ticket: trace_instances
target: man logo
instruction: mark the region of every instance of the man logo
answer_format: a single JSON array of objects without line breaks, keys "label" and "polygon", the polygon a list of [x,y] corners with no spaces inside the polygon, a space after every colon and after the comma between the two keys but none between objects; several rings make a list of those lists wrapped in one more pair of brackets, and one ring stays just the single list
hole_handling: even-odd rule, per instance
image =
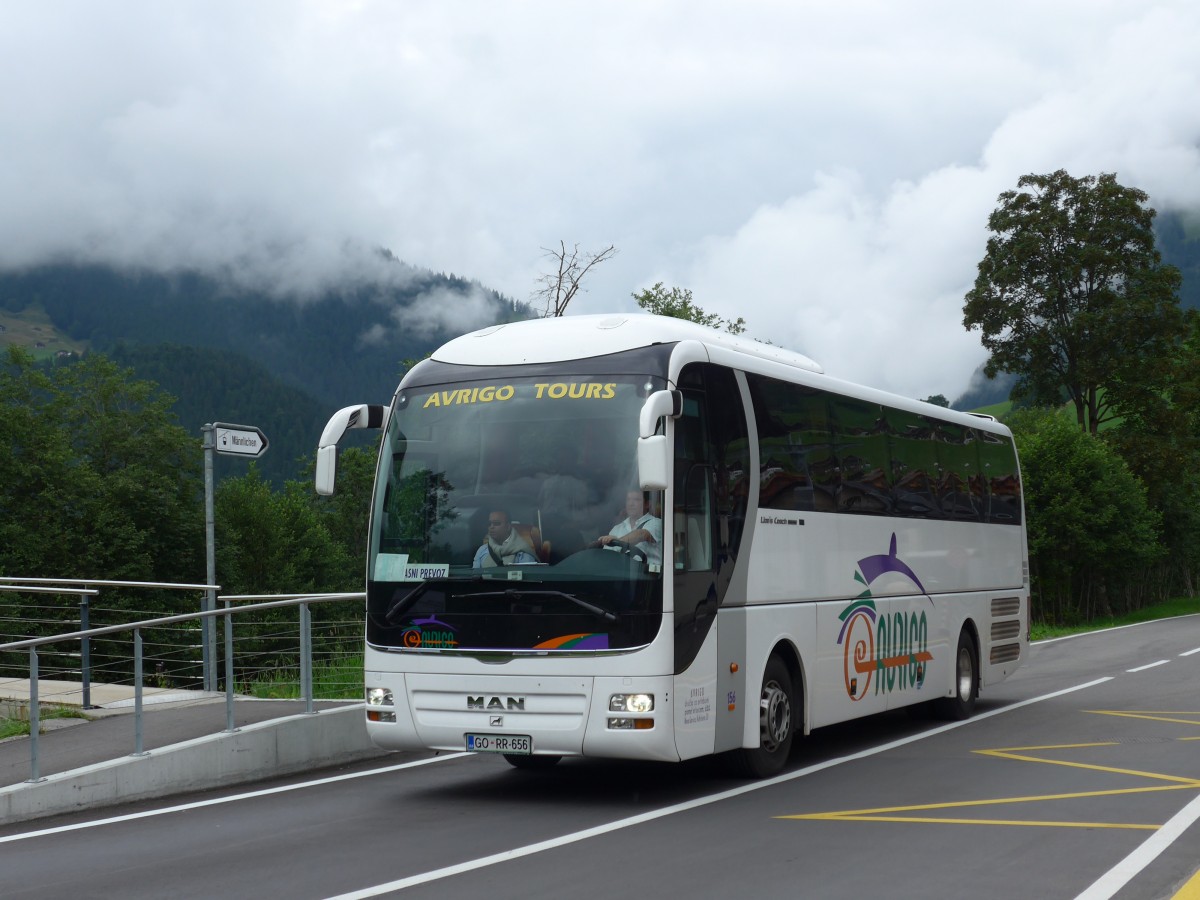
[{"label": "man logo", "polygon": [[503,727],[503,716],[492,716],[489,720],[489,727]]},{"label": "man logo", "polygon": [[525,709],[526,697],[512,697],[502,698],[497,696],[489,697],[469,695],[466,700],[467,710],[504,710],[513,711]]}]

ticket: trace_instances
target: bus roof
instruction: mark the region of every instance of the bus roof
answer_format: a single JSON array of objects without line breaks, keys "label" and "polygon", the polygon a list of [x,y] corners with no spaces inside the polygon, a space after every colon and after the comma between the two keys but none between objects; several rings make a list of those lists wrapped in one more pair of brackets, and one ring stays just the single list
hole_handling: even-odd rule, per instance
[{"label": "bus roof", "polygon": [[439,362],[472,365],[506,365],[564,361],[610,354],[652,345],[694,340],[707,345],[723,346],[741,353],[817,373],[824,373],[820,365],[804,355],[782,348],[679,319],[645,313],[630,313],[540,318],[493,326],[455,338],[433,352],[432,359]]}]

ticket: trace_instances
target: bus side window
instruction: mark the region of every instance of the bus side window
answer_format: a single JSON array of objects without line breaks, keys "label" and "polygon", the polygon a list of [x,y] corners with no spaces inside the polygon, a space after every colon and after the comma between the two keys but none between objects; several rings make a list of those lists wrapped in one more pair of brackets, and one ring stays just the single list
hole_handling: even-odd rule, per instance
[{"label": "bus side window", "polygon": [[1010,442],[998,436],[982,431],[979,453],[983,477],[987,488],[987,522],[1019,525],[1021,521],[1020,492],[1020,479],[1014,448]]},{"label": "bus side window", "polygon": [[712,569],[711,493],[712,473],[705,450],[707,445],[704,423],[701,412],[703,405],[703,394],[691,394],[685,390],[683,414],[676,423],[676,461],[675,508],[673,512],[673,526],[675,541],[674,569],[678,570],[697,571]]}]

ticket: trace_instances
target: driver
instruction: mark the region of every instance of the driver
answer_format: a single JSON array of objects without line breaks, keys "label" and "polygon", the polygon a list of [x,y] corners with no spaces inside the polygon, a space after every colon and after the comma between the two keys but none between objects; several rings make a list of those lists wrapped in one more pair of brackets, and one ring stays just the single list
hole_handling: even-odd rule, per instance
[{"label": "driver", "polygon": [[483,568],[513,565],[525,565],[536,564],[537,560],[532,549],[520,534],[512,527],[510,518],[506,510],[492,510],[488,518],[488,529],[486,539],[475,555],[473,562],[473,568]]},{"label": "driver", "polygon": [[593,546],[609,546],[615,541],[637,546],[645,554],[648,564],[660,565],[662,560],[661,549],[663,530],[662,520],[648,511],[647,496],[640,490],[632,489],[627,492],[625,506],[626,517],[616,524],[610,531],[593,542]]}]

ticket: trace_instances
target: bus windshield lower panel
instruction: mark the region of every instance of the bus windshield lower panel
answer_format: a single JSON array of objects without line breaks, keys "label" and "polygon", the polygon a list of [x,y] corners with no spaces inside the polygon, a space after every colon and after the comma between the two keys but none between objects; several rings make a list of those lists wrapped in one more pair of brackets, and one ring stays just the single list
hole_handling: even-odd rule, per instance
[{"label": "bus windshield lower panel", "polygon": [[[417,650],[576,652],[629,649],[651,643],[662,622],[662,495],[642,492],[637,488],[636,449],[638,415],[648,393],[665,387],[662,378],[633,375],[480,378],[475,371],[470,381],[407,388],[398,395],[381,450],[373,511],[368,586],[367,642],[378,647]],[[612,543],[627,532],[638,541]]]}]

